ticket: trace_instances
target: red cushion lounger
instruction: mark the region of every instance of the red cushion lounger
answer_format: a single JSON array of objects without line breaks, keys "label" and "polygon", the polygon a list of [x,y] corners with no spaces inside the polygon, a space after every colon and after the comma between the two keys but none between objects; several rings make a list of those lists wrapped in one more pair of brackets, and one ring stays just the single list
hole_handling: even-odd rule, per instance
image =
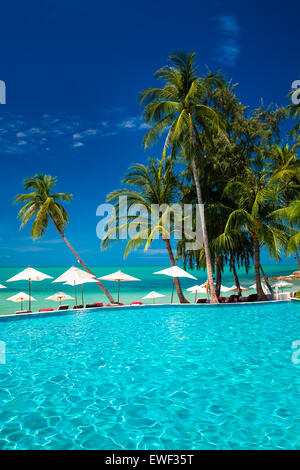
[{"label": "red cushion lounger", "polygon": [[143,303],[139,301],[135,301],[137,302],[133,302],[129,305],[136,306],[143,305]]},{"label": "red cushion lounger", "polygon": [[124,304],[120,302],[119,303],[109,304],[106,305],[106,307],[122,306],[124,305]]},{"label": "red cushion lounger", "polygon": [[43,312],[54,311],[54,308],[43,308],[45,309],[40,309],[39,312]]},{"label": "red cushion lounger", "polygon": [[74,304],[73,309],[81,309],[85,307],[82,305],[75,305]]}]

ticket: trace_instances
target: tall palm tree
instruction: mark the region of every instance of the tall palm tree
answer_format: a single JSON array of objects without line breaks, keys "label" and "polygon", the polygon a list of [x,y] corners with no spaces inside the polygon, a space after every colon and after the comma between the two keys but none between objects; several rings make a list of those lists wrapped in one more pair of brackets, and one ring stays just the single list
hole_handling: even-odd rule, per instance
[{"label": "tall palm tree", "polygon": [[195,54],[178,53],[170,56],[171,66],[164,66],[155,73],[155,77],[164,81],[164,86],[160,88],[150,88],[143,91],[140,97],[140,103],[145,105],[144,116],[145,121],[153,126],[146,135],[144,139],[144,145],[145,149],[159,139],[163,132],[167,130],[167,136],[165,141],[164,152],[169,145],[176,146],[183,145],[185,149],[185,156],[189,159],[196,188],[197,200],[198,201],[203,233],[203,241],[206,259],[207,276],[209,284],[211,303],[218,303],[213,281],[213,272],[205,219],[202,215],[200,208],[203,202],[197,164],[203,156],[204,150],[204,143],[212,140],[212,135],[220,132],[222,125],[219,115],[214,109],[206,104],[207,88],[218,85],[218,76],[212,74],[202,79],[198,77],[194,61]]},{"label": "tall palm tree", "polygon": [[[149,248],[153,240],[158,234],[164,242],[169,256],[171,266],[175,266],[175,259],[170,241],[171,234],[176,231],[176,225],[171,210],[171,206],[180,202],[180,196],[178,186],[178,180],[173,171],[173,166],[171,158],[159,160],[150,159],[149,165],[136,164],[131,166],[122,181],[122,183],[126,188],[114,191],[107,196],[107,201],[114,203],[118,215],[112,219],[108,224],[108,229],[102,243],[103,250],[111,243],[111,234],[115,233],[119,234],[124,229],[127,231],[136,216],[127,216],[126,222],[120,214],[120,197],[127,197],[128,214],[134,209],[134,205],[140,205],[147,210],[147,214],[139,214],[139,231],[131,237],[126,246],[124,257],[126,258],[130,251],[140,246],[145,245],[145,251]],[[181,285],[179,279],[174,279],[178,297],[181,303],[188,303],[182,292]]]},{"label": "tall palm tree", "polygon": [[[297,151],[300,146],[300,141],[297,141],[291,148],[288,144],[284,146],[273,145],[271,148],[268,156],[270,161],[269,165],[271,174],[271,180],[278,181],[284,186],[283,199],[283,205],[288,208],[292,202],[299,199],[300,191],[300,162],[297,153]],[[292,238],[288,246],[289,254],[295,253],[299,269],[300,269],[300,259],[298,251],[299,246],[296,245],[297,237],[292,236]],[[293,221],[291,221],[292,227],[293,229]]]},{"label": "tall palm tree", "polygon": [[[21,221],[21,229],[30,221],[34,219],[31,230],[32,239],[40,239],[45,233],[50,221],[51,221],[66,244],[72,252],[78,261],[89,274],[95,276],[93,272],[86,265],[64,235],[69,218],[68,214],[62,203],[72,201],[72,195],[68,193],[52,193],[53,188],[57,181],[57,179],[49,175],[37,174],[33,177],[25,179],[24,184],[24,189],[30,192],[17,195],[15,199],[15,203],[20,204],[24,204],[17,216]],[[112,296],[100,281],[96,281],[98,285],[111,302],[113,302]]]},{"label": "tall palm tree", "polygon": [[239,206],[231,212],[228,218],[224,231],[226,235],[238,230],[244,231],[249,235],[253,245],[256,288],[259,300],[265,300],[265,295],[262,288],[260,274],[261,267],[260,256],[260,250],[262,246],[267,247],[272,257],[279,259],[281,250],[285,248],[287,243],[289,228],[280,223],[277,213],[281,202],[282,187],[273,183],[268,180],[268,171],[264,168],[264,163],[259,157],[252,161],[252,167],[249,167],[241,179],[233,181],[228,183],[225,189],[225,195],[230,198]]}]

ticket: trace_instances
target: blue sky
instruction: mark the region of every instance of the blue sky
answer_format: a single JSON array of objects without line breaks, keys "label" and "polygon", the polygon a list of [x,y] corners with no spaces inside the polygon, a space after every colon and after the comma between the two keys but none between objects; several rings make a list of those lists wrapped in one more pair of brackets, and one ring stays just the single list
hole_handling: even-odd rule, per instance
[{"label": "blue sky", "polygon": [[[299,4],[294,0],[284,5],[282,1],[191,1],[185,4],[176,0],[159,2],[122,1],[104,2],[85,0],[40,0],[36,1],[14,1],[2,3],[0,22],[1,56],[0,79],[5,81],[7,88],[7,105],[0,105],[0,154],[2,162],[1,194],[2,214],[0,225],[0,253],[2,265],[25,265],[69,264],[74,262],[73,257],[51,227],[43,241],[31,242],[29,229],[19,230],[16,218],[17,209],[12,204],[15,194],[22,191],[22,179],[38,172],[48,173],[58,178],[57,190],[72,193],[75,199],[69,207],[70,222],[66,235],[88,263],[96,265],[122,264],[123,246],[119,245],[108,251],[101,253],[96,235],[96,207],[104,201],[107,193],[120,186],[120,179],[132,162],[145,162],[147,156],[160,156],[160,145],[145,153],[142,148],[142,140],[145,130],[137,100],[139,90],[155,84],[153,72],[165,63],[169,54],[179,49],[196,51],[200,73],[207,66],[212,70],[223,70],[226,76],[239,84],[237,93],[242,101],[251,107],[256,107],[263,96],[265,103],[287,104],[287,97],[292,81],[299,78]],[[128,257],[128,264],[167,264],[168,259],[158,242],[146,255],[141,249]]]}]

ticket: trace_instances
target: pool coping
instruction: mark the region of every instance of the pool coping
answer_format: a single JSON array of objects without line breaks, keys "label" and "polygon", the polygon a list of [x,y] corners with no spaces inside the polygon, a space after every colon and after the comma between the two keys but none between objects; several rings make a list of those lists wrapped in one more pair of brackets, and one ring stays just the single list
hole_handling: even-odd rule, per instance
[{"label": "pool coping", "polygon": [[57,310],[42,312],[35,312],[19,314],[14,314],[0,315],[0,323],[3,321],[12,321],[22,319],[54,316],[58,316],[73,314],[79,314],[103,311],[112,311],[133,309],[154,308],[160,307],[167,308],[171,307],[173,308],[184,307],[190,308],[195,306],[201,308],[206,307],[210,308],[215,307],[220,308],[225,307],[237,307],[245,305],[249,306],[259,304],[259,305],[274,303],[288,303],[295,300],[300,302],[300,299],[286,299],[282,300],[273,300],[263,301],[230,303],[210,304],[207,303],[203,304],[198,304],[192,303],[188,304],[174,303],[153,304],[133,305],[123,305],[107,307],[106,306],[100,307],[76,309],[61,310]]}]

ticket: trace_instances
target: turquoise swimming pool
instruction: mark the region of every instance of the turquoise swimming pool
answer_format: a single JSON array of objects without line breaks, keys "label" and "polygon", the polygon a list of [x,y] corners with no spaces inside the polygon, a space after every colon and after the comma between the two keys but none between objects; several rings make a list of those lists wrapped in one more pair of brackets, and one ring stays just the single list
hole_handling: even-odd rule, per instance
[{"label": "turquoise swimming pool", "polygon": [[300,338],[300,302],[215,306],[165,306],[106,309],[91,311],[0,320],[0,340],[6,343],[6,364],[0,364],[0,449],[296,449],[300,449],[300,367],[292,362],[292,342]]}]

